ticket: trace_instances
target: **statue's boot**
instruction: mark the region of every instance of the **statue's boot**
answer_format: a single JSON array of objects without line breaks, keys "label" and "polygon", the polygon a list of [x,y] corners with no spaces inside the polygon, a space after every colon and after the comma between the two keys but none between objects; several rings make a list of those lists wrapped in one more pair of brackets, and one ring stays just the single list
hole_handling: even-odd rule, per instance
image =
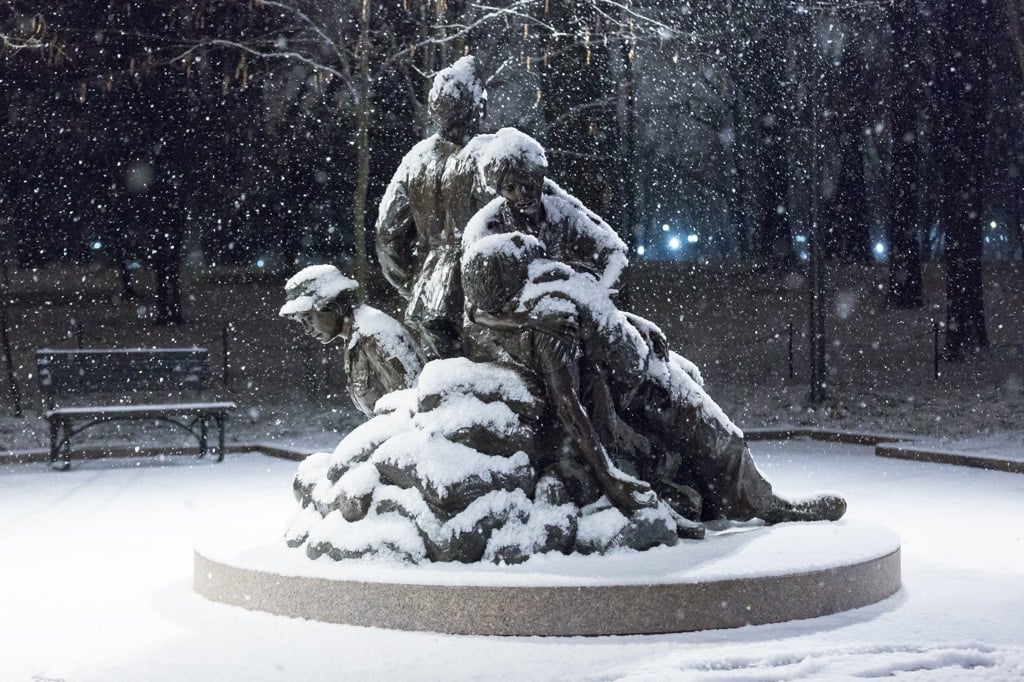
[{"label": "statue's boot", "polygon": [[791,501],[774,494],[768,499],[764,507],[758,511],[757,516],[764,520],[769,525],[785,522],[800,521],[835,521],[841,518],[846,512],[847,504],[843,497],[834,493],[824,493],[812,497]]},{"label": "statue's boot", "polygon": [[693,539],[698,540],[704,538],[706,530],[704,524],[693,521],[683,516],[670,506],[669,509],[676,524],[677,536],[684,539]]}]

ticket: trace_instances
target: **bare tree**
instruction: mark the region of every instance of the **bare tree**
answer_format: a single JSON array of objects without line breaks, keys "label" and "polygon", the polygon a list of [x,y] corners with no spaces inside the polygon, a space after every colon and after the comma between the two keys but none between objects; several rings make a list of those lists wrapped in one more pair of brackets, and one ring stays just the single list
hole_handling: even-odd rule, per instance
[{"label": "bare tree", "polygon": [[892,134],[892,157],[890,173],[890,197],[889,242],[890,256],[887,301],[892,305],[908,308],[920,308],[924,303],[918,210],[918,151],[920,143],[919,118],[922,84],[917,28],[920,18],[917,12],[917,0],[895,0],[890,6],[890,21],[892,36],[890,95]]},{"label": "bare tree", "polygon": [[983,294],[982,234],[984,173],[989,166],[986,160],[989,80],[991,76],[991,38],[995,24],[991,3],[950,3],[941,9],[940,18],[946,58],[938,84],[946,108],[941,127],[943,150],[950,161],[944,165],[942,179],[943,215],[946,231],[945,251],[947,314],[946,356],[951,360],[961,360],[973,349],[988,346]]}]

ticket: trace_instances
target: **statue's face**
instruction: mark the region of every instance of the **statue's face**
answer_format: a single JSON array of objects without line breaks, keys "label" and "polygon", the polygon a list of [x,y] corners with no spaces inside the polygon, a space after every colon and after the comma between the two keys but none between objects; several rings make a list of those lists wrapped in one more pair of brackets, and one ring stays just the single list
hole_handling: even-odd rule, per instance
[{"label": "statue's face", "polygon": [[330,343],[334,339],[343,333],[343,322],[341,317],[333,311],[309,311],[295,315],[296,319],[302,324],[306,333],[324,344]]},{"label": "statue's face", "polygon": [[514,212],[519,213],[531,218],[536,218],[540,216],[541,208],[541,195],[543,184],[543,175],[539,173],[531,173],[518,169],[513,169],[504,175],[497,188],[499,193],[508,203]]},{"label": "statue's face", "polygon": [[464,143],[479,132],[480,124],[480,110],[476,107],[453,107],[442,112],[435,112],[439,127],[439,133],[442,138],[460,144]]}]

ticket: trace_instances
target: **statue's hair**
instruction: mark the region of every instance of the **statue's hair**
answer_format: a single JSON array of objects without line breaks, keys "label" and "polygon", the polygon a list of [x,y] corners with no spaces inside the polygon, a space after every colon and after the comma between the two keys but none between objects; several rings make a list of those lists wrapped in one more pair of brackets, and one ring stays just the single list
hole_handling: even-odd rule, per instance
[{"label": "statue's hair", "polygon": [[548,165],[544,148],[533,138],[514,128],[500,129],[485,147],[480,156],[479,163],[480,172],[485,185],[496,193],[500,184],[505,175],[514,170],[531,175],[545,175]]},{"label": "statue's hair", "polygon": [[443,118],[455,117],[461,118],[479,110],[486,98],[486,92],[482,66],[475,57],[467,55],[458,60],[450,66],[438,72],[435,77],[428,98],[429,109],[436,117]]}]

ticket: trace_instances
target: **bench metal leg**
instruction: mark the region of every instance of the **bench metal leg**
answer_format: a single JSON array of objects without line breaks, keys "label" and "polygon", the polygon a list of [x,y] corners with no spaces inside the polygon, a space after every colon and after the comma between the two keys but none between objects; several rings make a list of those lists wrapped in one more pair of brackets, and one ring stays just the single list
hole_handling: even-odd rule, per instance
[{"label": "bench metal leg", "polygon": [[223,461],[225,450],[225,426],[226,416],[224,413],[220,413],[215,416],[216,423],[218,428],[218,449],[217,462]]},{"label": "bench metal leg", "polygon": [[58,427],[57,420],[51,417],[49,420],[50,442],[50,446],[49,463],[51,467],[54,467],[57,458],[58,450]]},{"label": "bench metal leg", "polygon": [[199,458],[204,457],[207,451],[208,423],[208,417],[203,416],[199,420],[199,426],[200,430],[199,437]]},{"label": "bench metal leg", "polygon": [[[51,417],[49,420],[50,432],[50,454],[49,463],[51,467],[56,470],[66,470],[70,468],[71,464],[71,460],[69,426],[64,419],[57,417]],[[62,448],[64,452],[62,462],[57,461]]]}]

